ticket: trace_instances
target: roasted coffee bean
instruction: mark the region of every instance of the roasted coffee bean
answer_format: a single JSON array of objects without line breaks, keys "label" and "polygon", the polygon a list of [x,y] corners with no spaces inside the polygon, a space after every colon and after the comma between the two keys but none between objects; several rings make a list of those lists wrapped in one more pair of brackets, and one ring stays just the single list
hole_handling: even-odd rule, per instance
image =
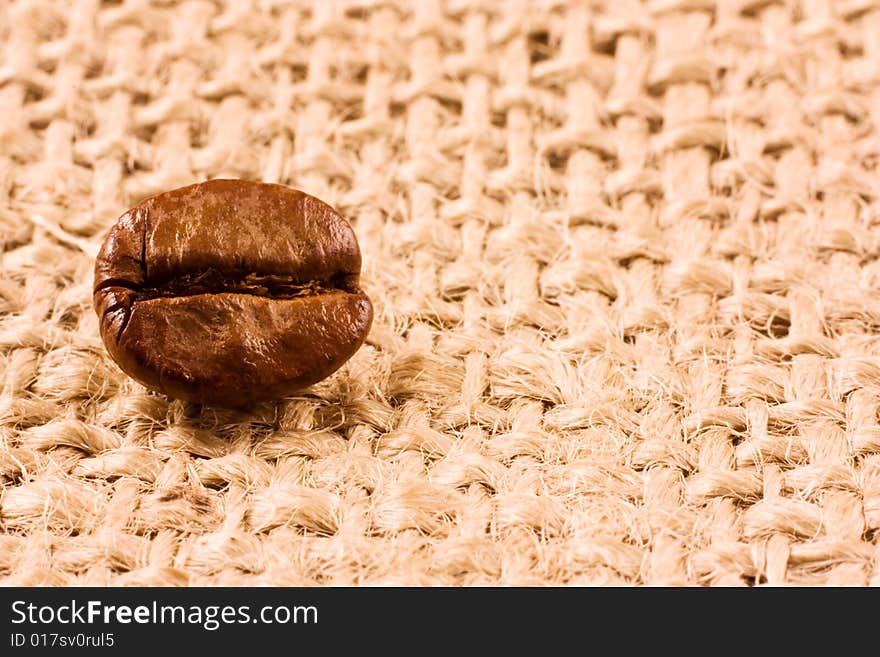
[{"label": "roasted coffee bean", "polygon": [[208,404],[240,407],[289,395],[330,375],[355,353],[364,341],[372,320],[372,303],[358,285],[362,256],[349,223],[329,206],[308,194],[279,185],[236,180],[212,180],[163,193],[148,199],[122,215],[107,235],[96,261],[93,299],[105,347],[122,370],[145,386],[177,398]]}]

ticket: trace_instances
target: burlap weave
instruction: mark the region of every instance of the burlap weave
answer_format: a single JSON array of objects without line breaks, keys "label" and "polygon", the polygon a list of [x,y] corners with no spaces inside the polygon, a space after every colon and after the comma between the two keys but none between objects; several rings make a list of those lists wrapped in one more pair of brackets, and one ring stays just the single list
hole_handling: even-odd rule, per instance
[{"label": "burlap weave", "polygon": [[[880,170],[880,4],[870,0],[660,0],[652,2],[376,2],[7,0],[0,5],[0,386],[0,584],[193,585],[880,584]],[[339,373],[295,398],[245,413],[198,407],[148,392],[122,375],[103,350],[91,304],[92,256],[118,214],[147,195],[211,177],[242,177],[290,184],[335,205],[355,225],[364,257],[363,282],[377,310],[369,341]]]}]

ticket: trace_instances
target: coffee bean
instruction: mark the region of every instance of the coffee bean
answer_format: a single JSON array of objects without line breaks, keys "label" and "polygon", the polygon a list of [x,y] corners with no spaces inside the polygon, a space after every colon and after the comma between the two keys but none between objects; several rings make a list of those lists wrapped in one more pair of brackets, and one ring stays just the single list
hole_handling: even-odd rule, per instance
[{"label": "coffee bean", "polygon": [[325,378],[338,369],[362,345],[372,321],[372,304],[359,285],[361,256],[355,236],[348,222],[329,206],[308,194],[279,185],[236,180],[212,180],[163,193],[148,199],[122,215],[107,235],[96,261],[93,299],[105,347],[122,370],[145,386],[177,398],[208,404],[238,407],[286,396]]}]

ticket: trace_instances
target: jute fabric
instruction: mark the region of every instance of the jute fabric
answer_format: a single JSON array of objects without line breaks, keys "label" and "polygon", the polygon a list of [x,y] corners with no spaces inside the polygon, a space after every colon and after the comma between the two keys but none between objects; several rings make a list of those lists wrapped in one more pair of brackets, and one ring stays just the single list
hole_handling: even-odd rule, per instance
[{"label": "jute fabric", "polygon": [[[867,585],[880,583],[880,232],[880,4],[872,1],[661,0],[650,2],[375,2],[6,0],[0,11],[0,583],[27,585]],[[363,283],[377,310],[367,344],[334,376],[294,397],[243,412],[201,407],[147,391],[121,373],[102,347],[91,302],[93,256],[115,217],[148,195],[217,176],[287,183],[335,205],[355,226],[364,258]]]}]

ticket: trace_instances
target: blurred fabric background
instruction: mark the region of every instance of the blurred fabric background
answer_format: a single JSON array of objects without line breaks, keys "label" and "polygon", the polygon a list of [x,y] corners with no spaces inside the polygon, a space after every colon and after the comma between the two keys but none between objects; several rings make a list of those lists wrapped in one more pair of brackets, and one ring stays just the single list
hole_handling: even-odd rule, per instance
[{"label": "blurred fabric background", "polygon": [[[880,233],[880,4],[872,1],[661,0],[652,2],[374,2],[13,0],[0,5],[0,583],[32,585],[436,585],[641,585],[880,584],[880,341]],[[287,183],[331,203],[353,222],[364,257],[363,283],[377,310],[369,341],[340,372],[299,396],[242,413],[190,405],[148,392],[121,374],[102,348],[91,303],[93,255],[115,217],[148,195],[217,176]]]}]

